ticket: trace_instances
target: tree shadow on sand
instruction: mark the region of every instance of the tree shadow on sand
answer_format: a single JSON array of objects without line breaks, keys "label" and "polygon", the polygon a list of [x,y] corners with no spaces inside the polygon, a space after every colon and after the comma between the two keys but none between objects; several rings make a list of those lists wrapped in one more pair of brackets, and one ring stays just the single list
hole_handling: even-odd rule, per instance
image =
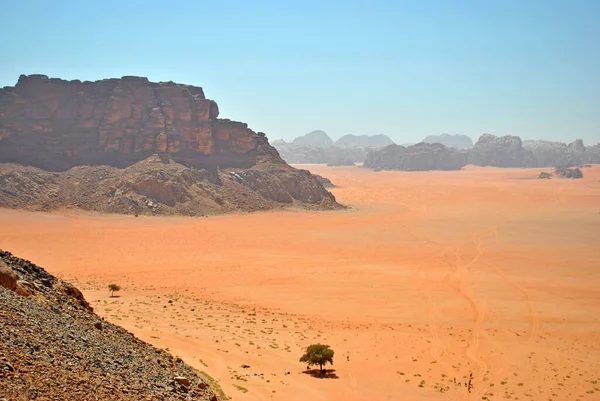
[{"label": "tree shadow on sand", "polygon": [[335,373],[335,369],[327,369],[323,370],[315,369],[309,369],[311,370],[306,370],[301,373],[307,374],[315,378],[324,379],[339,379],[339,376]]}]

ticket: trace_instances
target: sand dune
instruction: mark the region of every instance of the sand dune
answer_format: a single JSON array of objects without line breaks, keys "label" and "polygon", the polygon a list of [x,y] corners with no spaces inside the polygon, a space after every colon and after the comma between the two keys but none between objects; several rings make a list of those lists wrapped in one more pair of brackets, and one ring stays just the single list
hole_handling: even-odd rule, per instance
[{"label": "sand dune", "polygon": [[[227,395],[237,400],[600,400],[600,166],[585,168],[583,180],[536,180],[539,169],[468,168],[452,172],[373,172],[364,168],[308,166],[311,171],[329,178],[339,187],[332,190],[340,202],[353,206],[347,211],[315,212],[294,210],[201,218],[129,217],[72,212],[46,214],[0,209],[0,246],[78,285],[99,314],[159,347],[164,347],[217,380]],[[303,347],[315,342],[329,343],[336,352],[333,378],[319,379],[303,373],[306,367],[298,361]],[[107,283],[118,282],[123,288],[118,298],[108,298]],[[464,385],[473,374],[471,393]]]}]

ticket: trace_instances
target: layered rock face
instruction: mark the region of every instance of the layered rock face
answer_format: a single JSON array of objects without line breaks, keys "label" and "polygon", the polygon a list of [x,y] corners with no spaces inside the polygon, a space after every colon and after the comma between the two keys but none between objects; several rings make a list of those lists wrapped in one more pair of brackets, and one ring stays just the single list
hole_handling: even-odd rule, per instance
[{"label": "layered rock face", "polygon": [[442,144],[447,147],[451,147],[459,149],[469,149],[473,147],[473,141],[468,136],[462,135],[451,135],[446,133],[439,135],[431,135],[424,138],[422,142],[427,143],[438,143]]},{"label": "layered rock face", "polygon": [[170,82],[153,83],[142,77],[127,77],[90,82],[51,79],[43,75],[22,75],[15,87],[6,87],[0,90],[0,162],[16,162],[54,171],[65,170],[76,165],[108,165],[124,167],[144,159],[154,153],[169,153],[174,160],[192,166],[252,167],[260,157],[278,161],[278,156],[263,134],[254,133],[246,124],[218,118],[219,110],[215,102],[205,98],[202,88]]},{"label": "layered rock face", "polygon": [[398,145],[391,145],[379,150],[369,152],[364,163],[364,167],[387,170],[419,171],[440,170],[459,170],[467,164],[468,158],[467,153],[456,149],[448,148],[441,144],[437,143],[432,144],[421,143],[406,147]]},{"label": "layered rock face", "polygon": [[520,137],[507,135],[500,137],[489,134],[483,134],[469,152],[469,163],[480,166],[513,167],[535,167],[537,163],[535,156],[530,150],[524,148]]}]

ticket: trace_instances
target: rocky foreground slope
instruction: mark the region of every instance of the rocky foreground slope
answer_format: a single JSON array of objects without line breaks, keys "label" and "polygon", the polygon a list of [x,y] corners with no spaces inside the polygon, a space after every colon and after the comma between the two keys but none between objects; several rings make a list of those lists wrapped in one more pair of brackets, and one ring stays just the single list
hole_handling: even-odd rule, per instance
[{"label": "rocky foreground slope", "polygon": [[124,329],[107,322],[95,314],[78,289],[48,273],[36,265],[0,249],[0,399],[17,400],[204,400],[217,401],[217,397],[203,377],[179,359],[136,338]]},{"label": "rocky foreground slope", "polygon": [[67,207],[79,207],[89,210],[135,213],[174,214],[182,213],[196,215],[234,211],[250,211],[290,205],[327,209],[339,207],[334,198],[309,172],[292,168],[282,159],[263,133],[256,133],[243,123],[218,118],[219,110],[215,102],[205,98],[202,88],[170,82],[153,83],[142,77],[127,77],[91,82],[87,81],[52,79],[42,75],[22,75],[15,87],[0,88],[0,206],[52,209]]}]

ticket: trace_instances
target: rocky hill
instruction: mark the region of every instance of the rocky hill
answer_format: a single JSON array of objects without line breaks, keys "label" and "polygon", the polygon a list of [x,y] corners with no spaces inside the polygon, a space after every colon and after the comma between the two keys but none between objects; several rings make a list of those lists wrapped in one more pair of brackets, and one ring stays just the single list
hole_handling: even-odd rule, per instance
[{"label": "rocky hill", "polygon": [[393,143],[386,135],[375,135],[371,136],[363,135],[359,136],[351,135],[346,135],[342,137],[334,143],[324,131],[314,131],[306,135],[295,139],[290,143],[280,140],[273,142],[273,145],[286,162],[294,164],[327,164],[333,166],[350,166],[358,162],[363,162],[367,154],[370,150],[378,149]]},{"label": "rocky hill", "polygon": [[395,143],[387,136],[381,134],[375,135],[360,135],[346,134],[335,141],[335,146],[343,148],[351,148],[355,147],[368,148],[381,148]]},{"label": "rocky hill", "polygon": [[256,133],[243,123],[218,118],[219,110],[215,102],[205,98],[202,88],[170,82],[153,83],[142,77],[127,77],[91,82],[87,81],[52,79],[42,75],[20,76],[16,86],[0,89],[0,164],[0,204],[16,207],[44,208],[79,207],[91,210],[120,212],[130,210],[162,214],[181,213],[197,214],[218,213],[236,210],[259,210],[291,204],[326,209],[339,207],[334,198],[310,173],[292,168],[284,162],[263,133]]},{"label": "rocky hill", "polygon": [[391,145],[379,150],[369,152],[364,163],[364,167],[386,170],[420,171],[437,170],[459,170],[467,164],[468,156],[466,152],[451,148],[448,148],[441,144],[437,143],[432,144],[421,143],[406,147],[399,145]]},{"label": "rocky hill", "polygon": [[310,146],[322,148],[332,147],[334,144],[333,140],[327,135],[327,133],[321,130],[316,130],[296,138],[291,142],[295,145]]},{"label": "rocky hill", "polygon": [[468,136],[464,135],[452,135],[444,133],[440,135],[431,135],[424,138],[422,142],[427,143],[438,143],[442,144],[447,147],[451,147],[459,149],[469,149],[473,147],[473,141]]},{"label": "rocky hill", "polygon": [[32,263],[0,250],[0,347],[0,399],[13,400],[140,400],[204,400],[217,401],[217,397],[205,379],[181,360],[138,339],[124,329],[107,322],[95,314],[78,289],[54,276]]}]

